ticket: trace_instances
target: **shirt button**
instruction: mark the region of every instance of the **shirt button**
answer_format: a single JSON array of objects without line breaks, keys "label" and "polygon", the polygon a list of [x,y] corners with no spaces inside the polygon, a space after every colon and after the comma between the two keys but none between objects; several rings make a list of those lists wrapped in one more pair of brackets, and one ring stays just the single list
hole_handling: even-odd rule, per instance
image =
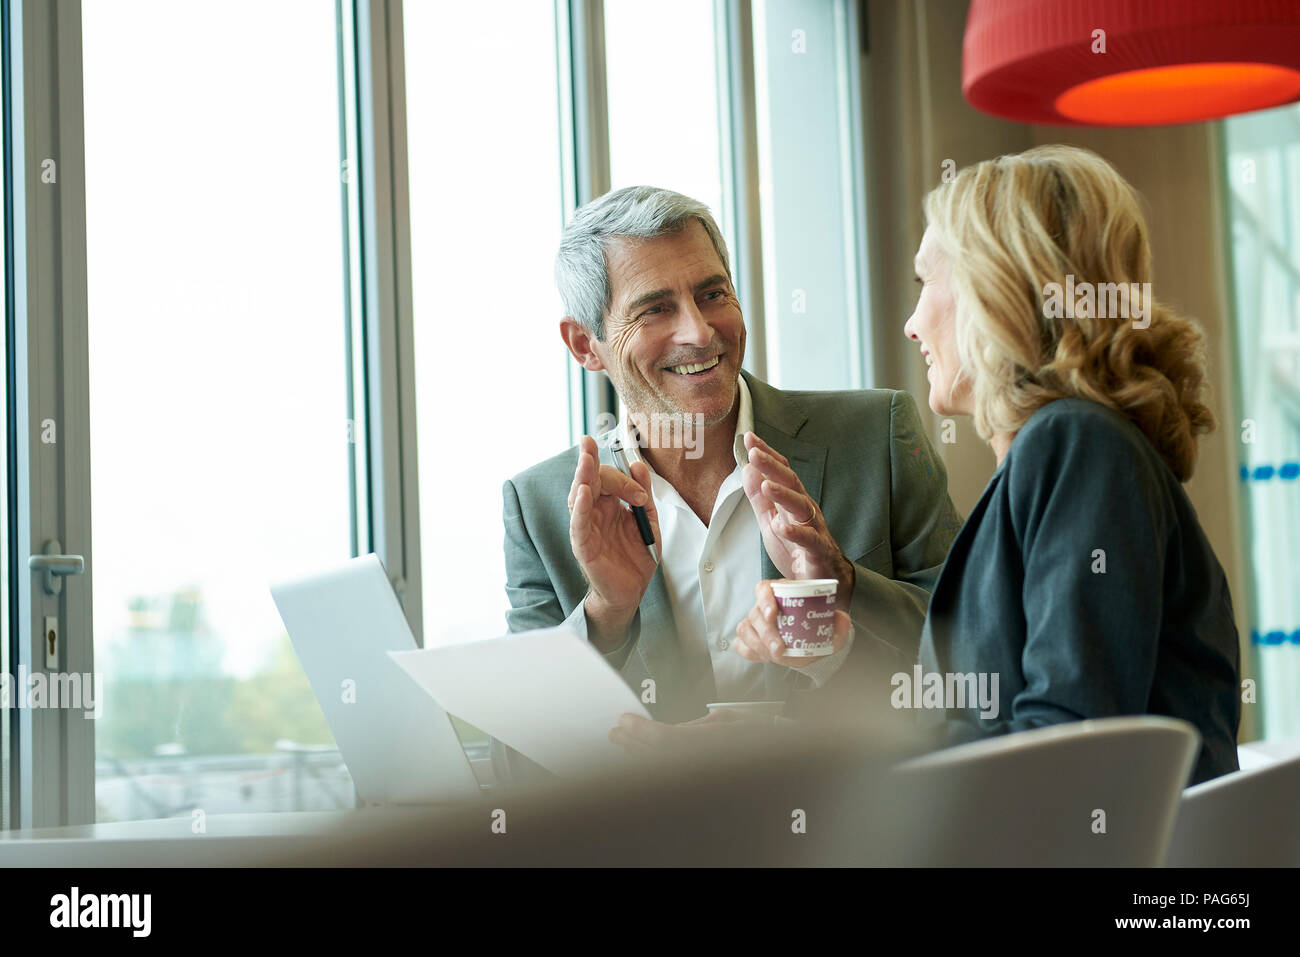
[{"label": "shirt button", "polygon": [[729,647],[729,642],[725,639],[718,639],[717,644],[717,648],[722,651],[726,651]]},{"label": "shirt button", "polygon": [[706,573],[711,573],[714,569],[714,564],[710,561],[705,561],[702,565],[702,570]]}]

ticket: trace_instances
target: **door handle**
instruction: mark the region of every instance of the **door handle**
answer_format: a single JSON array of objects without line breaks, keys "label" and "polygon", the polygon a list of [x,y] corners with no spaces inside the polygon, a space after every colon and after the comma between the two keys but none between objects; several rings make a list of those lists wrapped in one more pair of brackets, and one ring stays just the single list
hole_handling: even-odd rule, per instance
[{"label": "door handle", "polygon": [[29,556],[28,566],[30,571],[44,573],[44,591],[50,595],[58,595],[62,589],[62,576],[79,575],[84,573],[84,558],[80,555],[61,554],[61,544],[56,540],[50,540],[45,543],[43,554]]}]

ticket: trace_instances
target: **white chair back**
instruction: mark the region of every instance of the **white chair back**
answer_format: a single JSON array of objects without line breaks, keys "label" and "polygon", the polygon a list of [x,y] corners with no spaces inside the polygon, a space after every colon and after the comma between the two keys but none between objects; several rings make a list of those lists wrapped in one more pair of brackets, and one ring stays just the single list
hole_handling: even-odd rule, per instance
[{"label": "white chair back", "polygon": [[1300,867],[1300,756],[1252,769],[1237,771],[1187,789],[1183,794],[1167,859],[1167,866],[1214,867]]},{"label": "white chair back", "polygon": [[1190,723],[1165,717],[1143,716],[1091,720],[1031,730],[948,748],[905,762],[894,770],[899,806],[909,807],[912,817],[902,829],[910,844],[901,863],[923,866],[1159,866],[1164,860],[1181,794],[1189,778],[1199,746],[1200,736]]}]

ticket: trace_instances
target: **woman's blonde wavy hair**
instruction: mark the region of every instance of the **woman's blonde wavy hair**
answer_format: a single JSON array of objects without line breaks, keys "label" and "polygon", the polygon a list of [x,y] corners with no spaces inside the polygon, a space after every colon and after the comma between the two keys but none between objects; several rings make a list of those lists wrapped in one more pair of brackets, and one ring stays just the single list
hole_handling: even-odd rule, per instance
[{"label": "woman's blonde wavy hair", "polygon": [[1130,318],[1083,316],[1052,318],[1045,307],[1046,289],[1072,275],[1075,283],[1148,283],[1152,277],[1148,231],[1136,192],[1107,161],[1085,149],[1053,145],[978,163],[931,191],[924,199],[924,216],[947,257],[955,305],[958,356],[973,393],[975,427],[982,438],[1018,431],[1039,407],[1062,397],[1094,400],[1124,414],[1141,429],[1181,482],[1191,477],[1197,455],[1197,439],[1216,426],[1207,396],[1204,337],[1198,326],[1152,298],[1144,302],[1149,327],[1136,328]]}]

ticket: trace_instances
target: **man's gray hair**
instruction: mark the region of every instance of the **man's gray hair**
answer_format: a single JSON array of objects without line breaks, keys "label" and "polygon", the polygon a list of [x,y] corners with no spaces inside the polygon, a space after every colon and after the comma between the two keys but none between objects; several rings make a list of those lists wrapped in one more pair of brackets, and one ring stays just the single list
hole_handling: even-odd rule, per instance
[{"label": "man's gray hair", "polygon": [[604,318],[610,307],[612,291],[605,252],[608,241],[623,238],[643,240],[679,231],[693,218],[702,224],[718,254],[729,281],[731,277],[727,247],[706,204],[676,192],[651,186],[632,186],[609,192],[578,209],[563,232],[555,267],[555,277],[566,315],[573,317],[603,341],[605,335]]}]

